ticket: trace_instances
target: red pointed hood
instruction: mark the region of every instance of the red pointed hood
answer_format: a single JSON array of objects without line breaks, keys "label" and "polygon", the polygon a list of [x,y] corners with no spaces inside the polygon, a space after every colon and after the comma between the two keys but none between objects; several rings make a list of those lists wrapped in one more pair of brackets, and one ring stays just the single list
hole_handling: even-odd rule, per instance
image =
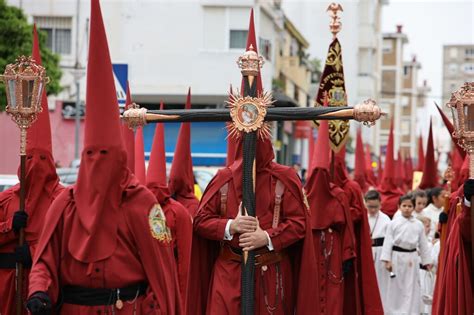
[{"label": "red pointed hood", "polygon": [[[152,146],[147,173],[147,186],[157,197],[160,204],[164,204],[170,196],[169,188],[167,184],[166,169],[166,161],[165,140],[164,127],[163,123],[156,124],[155,133]],[[163,103],[161,101],[160,110],[164,109]]]},{"label": "red pointed hood", "polygon": [[[258,47],[256,39],[255,27],[254,22],[254,12],[252,7],[251,11],[249,25],[247,39],[246,47],[246,51],[250,50],[250,46],[258,55]],[[263,86],[261,76],[260,69],[257,78],[257,95],[261,94],[263,90]],[[242,78],[241,89],[242,92],[244,89],[244,82]]]},{"label": "red pointed hood", "polygon": [[369,144],[365,144],[365,165],[366,175],[367,173],[366,179],[368,183],[368,185],[374,187],[377,185],[377,181],[374,172],[372,165],[371,151],[370,148]]},{"label": "red pointed hood", "polygon": [[312,158],[312,163],[309,168],[309,174],[317,168],[325,169],[329,171],[330,165],[330,153],[329,138],[328,121],[320,121],[316,143],[313,147]]},{"label": "red pointed hood", "polygon": [[418,161],[417,170],[419,171],[423,171],[423,169],[425,162],[425,157],[423,147],[423,138],[421,134],[420,133],[418,144]]},{"label": "red pointed hood", "polygon": [[410,154],[408,154],[408,156],[404,163],[405,179],[405,183],[409,191],[410,190],[412,189],[413,175],[413,164],[412,159]]},{"label": "red pointed hood", "polygon": [[378,162],[377,179],[377,184],[381,184],[383,176],[383,165],[381,156],[380,154],[378,158]]},{"label": "red pointed hood", "polygon": [[134,173],[136,178],[138,179],[141,184],[145,185],[146,183],[146,174],[145,161],[144,142],[143,127],[139,127],[136,132],[135,143],[134,152],[135,150],[135,165],[134,169],[135,169]]},{"label": "red pointed hood", "polygon": [[75,211],[70,240],[68,246],[69,251],[74,258],[82,262],[90,263],[108,258],[115,251],[117,242],[118,214],[123,192],[130,182],[131,178],[127,165],[126,153],[120,135],[121,129],[118,104],[108,46],[99,1],[91,0],[91,7],[89,55],[88,60],[84,147],[77,182],[74,189]]},{"label": "red pointed hood", "polygon": [[[171,194],[188,209],[191,210],[191,214],[193,215],[197,209],[197,204],[193,205],[197,202],[197,200],[194,194],[194,178],[192,160],[191,154],[190,123],[182,123],[180,129],[170,172],[169,187]],[[191,109],[191,90],[189,87],[185,109]],[[192,210],[187,204],[189,200],[192,204]]]},{"label": "red pointed hood", "polygon": [[[398,152],[398,156],[396,164],[397,168],[396,173],[396,180],[400,188],[405,186],[405,162],[403,158],[400,149]],[[407,189],[401,188],[405,191]]]},{"label": "red pointed hood", "polygon": [[422,189],[432,188],[438,186],[437,171],[437,163],[435,159],[434,147],[433,138],[432,127],[432,123],[430,120],[430,126],[426,154],[425,158],[425,162],[423,170],[423,176],[419,188]]},{"label": "red pointed hood", "polygon": [[356,141],[355,156],[355,160],[354,179],[359,185],[364,193],[367,189],[367,183],[366,166],[365,155],[364,151],[362,137],[361,130],[360,127],[357,131]]},{"label": "red pointed hood", "polygon": [[[127,165],[129,169],[132,173],[135,173],[135,138],[134,131],[128,127],[126,123],[122,121],[122,134],[124,145],[127,155]],[[126,102],[126,106],[132,104],[132,101],[130,91],[130,85],[128,81],[127,83]]]},{"label": "red pointed hood", "polygon": [[[27,151],[35,149],[39,149],[43,151],[47,152],[52,155],[52,150],[51,131],[49,114],[48,103],[45,90],[42,94],[41,99],[42,111],[38,114],[37,119],[31,126],[27,131]],[[38,37],[35,24],[33,30],[33,42],[32,57],[40,66],[42,63],[39,44]]]},{"label": "red pointed hood", "polygon": [[[38,218],[43,216],[51,202],[53,193],[59,185],[59,179],[56,173],[54,159],[52,154],[51,133],[51,129],[49,116],[48,103],[45,89],[41,96],[41,102],[42,110],[38,115],[36,120],[27,131],[25,178],[24,184],[26,193],[25,210],[29,216],[26,232],[32,235],[36,235],[42,228],[43,220]],[[33,27],[33,42],[32,57],[40,66],[42,63],[36,26]],[[20,193],[20,185],[16,185],[12,189],[19,199]],[[20,165],[18,168],[18,176],[20,179]]]},{"label": "red pointed hood", "polygon": [[399,197],[403,195],[403,192],[396,183],[395,175],[395,171],[396,166],[394,158],[394,146],[393,123],[393,119],[391,124],[389,137],[387,147],[385,162],[383,169],[383,175],[382,180],[379,187],[379,191],[381,195],[382,203],[381,209],[388,215],[392,217],[398,208]]},{"label": "red pointed hood", "polygon": [[334,163],[334,174],[333,183],[342,188],[346,183],[349,179],[349,176],[347,171],[345,159],[346,151],[346,149],[344,145],[341,150],[337,153],[335,154]]}]

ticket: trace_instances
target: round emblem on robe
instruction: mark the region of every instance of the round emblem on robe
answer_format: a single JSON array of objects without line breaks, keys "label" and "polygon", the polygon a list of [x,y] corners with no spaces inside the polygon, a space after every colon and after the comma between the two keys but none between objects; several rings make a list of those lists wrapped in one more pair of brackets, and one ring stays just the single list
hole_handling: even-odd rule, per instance
[{"label": "round emblem on robe", "polygon": [[166,219],[163,210],[159,204],[155,204],[150,211],[149,216],[149,224],[151,233],[153,237],[161,242],[167,243],[171,242],[171,233],[166,223]]}]

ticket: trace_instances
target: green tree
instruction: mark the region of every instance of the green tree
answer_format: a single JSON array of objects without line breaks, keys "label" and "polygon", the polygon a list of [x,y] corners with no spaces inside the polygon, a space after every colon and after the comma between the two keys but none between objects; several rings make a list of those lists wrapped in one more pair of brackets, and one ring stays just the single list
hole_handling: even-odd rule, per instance
[{"label": "green tree", "polygon": [[[32,47],[32,38],[33,26],[28,23],[26,17],[20,9],[12,6],[7,5],[5,0],[0,0],[0,71],[2,74],[7,64],[15,62],[16,58],[21,55],[31,55]],[[61,91],[60,80],[62,73],[59,64],[59,56],[46,47],[47,33],[38,30],[42,60],[42,64],[45,67],[51,82],[47,85],[47,94],[56,94]],[[6,105],[6,97],[4,84],[0,85],[0,111],[3,111]]]}]

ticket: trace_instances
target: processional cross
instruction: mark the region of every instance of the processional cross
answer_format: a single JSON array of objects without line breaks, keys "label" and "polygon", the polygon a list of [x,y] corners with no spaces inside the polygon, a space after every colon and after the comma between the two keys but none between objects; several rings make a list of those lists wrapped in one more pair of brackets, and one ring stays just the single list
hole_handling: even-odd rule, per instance
[{"label": "processional cross", "polygon": [[[242,207],[243,215],[255,216],[255,191],[254,191],[256,176],[255,164],[256,144],[258,137],[265,138],[270,136],[268,121],[323,120],[348,120],[353,119],[368,125],[372,125],[383,115],[374,100],[369,99],[353,107],[312,107],[280,108],[272,107],[272,96],[270,92],[257,94],[257,81],[263,61],[251,45],[246,52],[238,58],[237,62],[243,77],[243,93],[229,94],[228,108],[224,109],[155,110],[149,110],[140,107],[134,103],[127,106],[127,110],[123,114],[123,118],[130,128],[137,128],[148,123],[169,122],[232,122],[229,126],[229,137],[242,137],[243,145]],[[242,263],[241,301],[241,315],[254,315],[254,289],[255,255],[254,251],[244,252]]]}]

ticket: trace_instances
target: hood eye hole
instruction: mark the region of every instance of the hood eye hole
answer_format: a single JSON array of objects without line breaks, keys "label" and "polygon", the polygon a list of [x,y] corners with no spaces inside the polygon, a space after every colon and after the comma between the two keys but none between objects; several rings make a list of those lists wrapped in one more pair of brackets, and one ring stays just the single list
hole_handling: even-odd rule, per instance
[{"label": "hood eye hole", "polygon": [[100,150],[100,153],[103,154],[107,154],[107,150]]},{"label": "hood eye hole", "polygon": [[32,155],[28,155],[27,158],[29,160],[30,160],[34,157]]},{"label": "hood eye hole", "polygon": [[91,150],[89,150],[85,153],[87,153],[87,155],[92,155],[93,151]]},{"label": "hood eye hole", "polygon": [[42,155],[40,155],[40,159],[42,160],[46,160],[46,156]]}]

